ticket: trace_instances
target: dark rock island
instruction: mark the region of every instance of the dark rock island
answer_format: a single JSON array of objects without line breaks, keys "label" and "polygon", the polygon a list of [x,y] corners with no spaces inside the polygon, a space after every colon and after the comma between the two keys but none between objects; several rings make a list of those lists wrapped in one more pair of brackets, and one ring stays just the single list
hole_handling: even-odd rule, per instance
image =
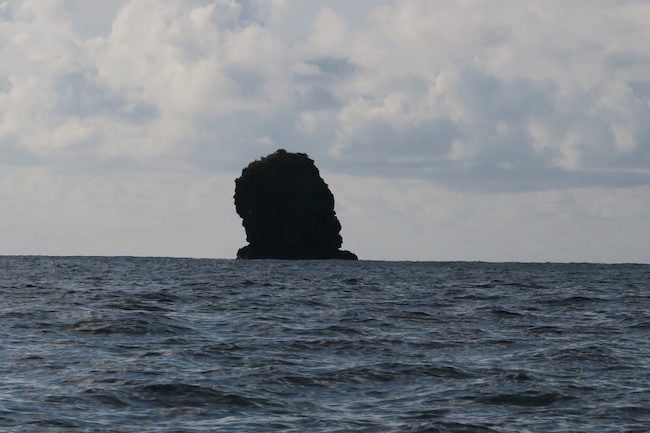
[{"label": "dark rock island", "polygon": [[237,253],[238,259],[340,259],[357,260],[357,256],[349,251],[341,250],[342,238],[340,234],[341,226],[334,210],[334,197],[327,185],[321,177],[313,160],[303,153],[291,153],[282,149],[253,162],[243,169],[241,177],[235,180],[235,209],[242,219],[249,244],[240,249]]}]

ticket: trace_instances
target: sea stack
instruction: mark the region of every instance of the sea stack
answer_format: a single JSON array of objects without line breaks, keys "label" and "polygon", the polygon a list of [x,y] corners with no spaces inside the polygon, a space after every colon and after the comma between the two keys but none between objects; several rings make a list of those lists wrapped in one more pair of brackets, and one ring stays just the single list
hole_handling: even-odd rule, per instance
[{"label": "sea stack", "polygon": [[243,224],[249,244],[241,248],[237,253],[237,259],[338,259],[357,260],[357,256],[349,251],[341,250],[342,238],[340,234],[341,226],[334,210],[334,197],[327,185],[321,177],[313,160],[303,153],[291,153],[279,148],[276,152],[251,163],[243,169],[241,177],[235,180],[236,187],[234,196],[236,211],[243,220]]}]

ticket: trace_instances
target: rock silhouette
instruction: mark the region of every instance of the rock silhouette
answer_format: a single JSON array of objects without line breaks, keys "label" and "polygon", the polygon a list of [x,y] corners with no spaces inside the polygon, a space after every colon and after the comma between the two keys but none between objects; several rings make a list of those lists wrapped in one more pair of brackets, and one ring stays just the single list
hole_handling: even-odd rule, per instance
[{"label": "rock silhouette", "polygon": [[303,153],[292,153],[280,149],[274,153],[253,162],[243,169],[241,177],[235,180],[235,209],[242,219],[249,244],[237,252],[238,259],[345,259],[356,260],[357,256],[348,251],[340,250],[342,239],[340,233],[341,227],[334,210],[334,198],[327,185],[321,177],[313,160]]}]

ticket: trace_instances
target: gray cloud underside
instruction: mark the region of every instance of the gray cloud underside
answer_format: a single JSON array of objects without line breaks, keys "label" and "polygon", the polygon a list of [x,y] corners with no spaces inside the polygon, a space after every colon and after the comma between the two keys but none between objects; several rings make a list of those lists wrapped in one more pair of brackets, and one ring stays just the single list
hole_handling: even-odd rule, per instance
[{"label": "gray cloud underside", "polygon": [[650,39],[650,3],[639,1],[497,1],[455,2],[420,0],[364,4],[367,8],[316,7],[290,1],[137,0],[105,3],[106,8],[118,13],[100,36],[78,25],[81,2],[25,0],[1,3],[0,10],[0,147],[3,165],[29,165],[67,171],[172,170],[236,171],[250,160],[280,147],[308,152],[326,169],[336,173],[421,179],[463,190],[525,191],[574,187],[626,187],[650,184],[650,44],[639,43]]}]

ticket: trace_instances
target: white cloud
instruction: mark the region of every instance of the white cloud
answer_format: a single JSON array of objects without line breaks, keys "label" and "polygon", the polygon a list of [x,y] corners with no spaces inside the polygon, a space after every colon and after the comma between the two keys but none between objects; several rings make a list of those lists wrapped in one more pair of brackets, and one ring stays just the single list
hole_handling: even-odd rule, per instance
[{"label": "white cloud", "polygon": [[31,168],[19,168],[0,174],[0,254],[154,255],[204,257],[233,257],[237,249],[243,245],[241,223],[233,210],[232,191],[235,186],[231,175],[126,173],[116,176],[53,173],[47,170]]},{"label": "white cloud", "polygon": [[[59,184],[58,201],[65,202],[68,176],[79,176],[89,182],[97,172],[109,180],[133,175],[132,191],[138,175],[174,179],[196,173],[195,182],[216,172],[232,177],[246,163],[279,147],[307,152],[326,170],[344,179],[390,179],[402,189],[384,200],[365,203],[371,209],[385,212],[385,227],[416,213],[436,218],[437,206],[399,197],[436,192],[429,199],[470,204],[463,211],[478,214],[473,224],[485,231],[494,209],[486,203],[499,197],[499,205],[511,210],[510,236],[523,235],[524,208],[566,189],[576,200],[576,211],[566,213],[566,236],[591,209],[584,197],[608,197],[622,209],[629,209],[650,180],[650,47],[638,41],[650,40],[650,5],[643,1],[582,0],[537,2],[508,0],[448,1],[436,0],[329,2],[233,0],[111,0],[92,13],[78,0],[18,0],[0,3],[0,163],[9,175],[40,173],[37,177]],[[428,223],[423,219],[404,227],[401,236],[420,245],[403,251],[417,251],[417,257],[428,257],[426,239],[416,232]],[[86,212],[72,205],[60,222],[85,219]],[[341,185],[341,195],[363,202],[349,186]],[[382,240],[385,250],[395,250],[398,241]],[[93,191],[81,188],[79,201],[88,200]],[[359,222],[368,215],[359,209],[351,214]],[[164,207],[151,206],[142,214],[166,211]],[[372,184],[371,191],[391,190],[384,184]],[[132,216],[132,203],[117,208]],[[119,191],[107,190],[101,193],[106,199]],[[467,227],[457,224],[450,227],[460,233]],[[2,213],[15,212],[4,202]],[[44,186],[26,183],[32,191]],[[560,228],[563,222],[549,217]]]},{"label": "white cloud", "polygon": [[[379,6],[367,12],[365,22],[351,24],[341,13],[327,6],[314,15],[308,31],[297,41],[274,29],[292,13],[292,3],[217,1],[133,1],[125,3],[115,18],[110,34],[82,41],[69,24],[71,16],[62,2],[31,1],[22,1],[17,20],[3,22],[3,57],[16,60],[2,67],[3,111],[8,113],[1,126],[4,137],[35,154],[58,154],[67,147],[90,146],[97,158],[115,155],[139,159],[159,156],[203,161],[205,149],[231,158],[254,155],[258,138],[265,135],[275,142],[304,148],[320,156],[345,160],[349,166],[360,165],[382,174],[403,175],[403,160],[419,161],[420,170],[409,170],[409,174],[451,184],[459,171],[474,178],[477,187],[490,183],[483,174],[510,176],[510,170],[534,168],[540,189],[550,187],[543,179],[555,170],[582,171],[597,179],[599,170],[617,170],[641,183],[650,181],[647,78],[650,67],[650,50],[634,42],[649,33],[639,17],[650,15],[650,7],[639,2],[546,2],[542,7],[536,2],[449,2],[413,0]],[[377,166],[366,160],[370,148]]]},{"label": "white cloud", "polygon": [[337,212],[343,227],[344,248],[351,248],[362,257],[368,259],[411,260],[559,261],[626,262],[646,262],[650,251],[650,223],[647,217],[650,207],[646,198],[650,192],[650,187],[617,189],[607,188],[574,189],[521,193],[497,193],[487,194],[453,191],[421,181],[361,177],[326,173],[325,177],[337,198]]}]

